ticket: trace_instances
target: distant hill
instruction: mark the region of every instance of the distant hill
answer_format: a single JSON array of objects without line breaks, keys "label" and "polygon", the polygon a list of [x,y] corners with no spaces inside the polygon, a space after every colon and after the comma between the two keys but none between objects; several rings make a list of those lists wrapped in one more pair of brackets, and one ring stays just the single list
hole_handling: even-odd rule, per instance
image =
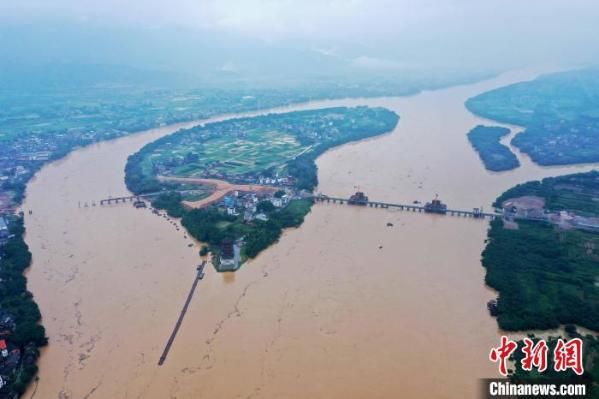
[{"label": "distant hill", "polygon": [[[69,87],[116,84],[141,84],[161,87],[174,84],[198,87],[238,88],[242,87],[280,88],[291,87],[304,89],[308,85],[342,84],[346,86],[357,85],[365,86],[378,85],[387,90],[376,90],[385,96],[390,93],[409,94],[421,89],[430,89],[475,81],[491,76],[496,72],[479,68],[449,67],[443,63],[425,66],[400,61],[405,55],[390,50],[382,54],[362,44],[354,43],[314,43],[300,40],[266,41],[238,34],[161,28],[156,29],[101,27],[86,23],[54,23],[46,21],[35,24],[0,23],[0,87]],[[399,92],[387,88],[402,87]]]}]

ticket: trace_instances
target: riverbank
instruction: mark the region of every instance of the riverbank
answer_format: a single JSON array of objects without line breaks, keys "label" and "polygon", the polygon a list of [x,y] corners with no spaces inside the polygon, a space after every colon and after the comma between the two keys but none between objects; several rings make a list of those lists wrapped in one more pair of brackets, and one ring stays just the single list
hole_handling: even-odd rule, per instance
[{"label": "riverbank", "polygon": [[[14,396],[23,394],[37,372],[36,362],[39,355],[39,348],[47,344],[47,340],[44,328],[40,325],[41,313],[31,294],[27,289],[26,280],[23,274],[31,263],[31,254],[24,239],[25,231],[22,217],[10,217],[8,221],[8,230],[0,229],[0,369],[0,397],[12,398]],[[6,227],[4,218],[0,217],[1,227]]]},{"label": "riverbank", "polygon": [[[123,171],[127,156],[174,129],[159,129],[78,150],[63,160],[45,167],[29,185],[25,207],[35,212],[27,217],[28,241],[35,259],[27,277],[42,311],[50,342],[40,358],[40,379],[25,396],[41,398],[62,396],[135,397],[151,398],[208,396],[221,397],[376,397],[395,396],[418,397],[426,385],[428,397],[474,397],[479,377],[495,375],[496,369],[487,359],[489,349],[496,344],[498,329],[484,306],[495,294],[483,285],[484,270],[479,264],[487,226],[479,221],[330,205],[315,205],[301,228],[285,232],[280,241],[234,274],[206,271],[167,362],[158,369],[156,363],[196,272],[198,247],[187,247],[192,242],[163,219],[128,205],[78,208],[76,202],[126,194]],[[296,108],[362,105],[385,106],[401,114],[402,120],[393,133],[330,150],[317,159],[320,191],[347,198],[357,184],[372,198],[392,202],[427,201],[437,193],[452,207],[490,206],[497,194],[517,183],[546,176],[581,171],[588,167],[542,168],[524,160],[520,168],[497,175],[485,171],[465,134],[482,120],[468,113],[463,106],[465,99],[489,89],[536,76],[533,70],[475,84],[425,93],[411,97],[319,102]]]}]

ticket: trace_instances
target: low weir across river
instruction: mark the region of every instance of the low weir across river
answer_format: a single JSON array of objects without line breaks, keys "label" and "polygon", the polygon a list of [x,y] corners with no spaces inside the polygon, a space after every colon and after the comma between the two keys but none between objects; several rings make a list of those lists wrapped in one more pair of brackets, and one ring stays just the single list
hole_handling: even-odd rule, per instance
[{"label": "low weir across river", "polygon": [[[107,205],[122,203],[139,201],[145,199],[150,199],[158,196],[167,192],[173,192],[171,191],[162,191],[158,192],[136,195],[131,195],[116,197],[110,197],[102,199],[99,202],[100,206]],[[174,190],[181,194],[188,194],[201,193],[204,191],[198,190]],[[96,201],[93,201],[94,206]]]},{"label": "low weir across river", "polygon": [[[447,209],[442,212],[432,212],[427,210],[425,206],[417,204],[407,204],[372,201],[369,200],[362,203],[353,205],[385,209],[394,208],[401,210],[416,212],[434,213],[462,217],[470,217],[483,219],[488,218],[492,219],[503,216],[499,213],[491,212],[485,212],[480,208],[473,208],[472,210],[456,209]],[[99,201],[100,205],[108,205],[112,203],[139,201],[144,198],[148,199],[161,194],[161,192],[148,194],[106,198]],[[349,198],[333,197],[321,193],[311,197],[316,202],[322,202],[340,204],[351,204]],[[191,190],[186,190],[178,192],[182,193],[193,191]]]},{"label": "low weir across river", "polygon": [[[474,208],[471,210],[451,209],[447,209],[443,212],[431,212],[426,210],[425,206],[414,204],[406,204],[371,201],[367,201],[354,205],[386,209],[391,208],[395,208],[401,210],[416,212],[422,212],[444,214],[452,216],[457,216],[479,218],[483,219],[488,218],[493,219],[502,215],[498,213],[483,212],[482,209]],[[319,194],[312,197],[316,202],[320,202],[346,204],[351,204],[348,198],[333,197],[322,194]]]},{"label": "low weir across river", "polygon": [[139,201],[143,198],[151,198],[156,196],[160,194],[161,193],[153,193],[151,194],[138,195],[134,195],[119,197],[114,197],[103,199],[99,202],[101,206],[107,204],[109,205],[113,203],[113,202],[117,204],[120,202],[124,203],[130,201],[130,202]]}]

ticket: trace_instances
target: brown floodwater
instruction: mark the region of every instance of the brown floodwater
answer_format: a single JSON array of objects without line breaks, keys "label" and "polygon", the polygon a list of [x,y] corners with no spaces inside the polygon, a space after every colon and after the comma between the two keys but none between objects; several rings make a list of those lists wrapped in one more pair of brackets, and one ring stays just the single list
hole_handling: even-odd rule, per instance
[{"label": "brown floodwater", "polygon": [[[41,309],[50,344],[41,352],[39,380],[30,387],[26,398],[460,398],[475,398],[478,378],[495,376],[496,368],[486,358],[499,333],[484,304],[495,294],[484,286],[480,257],[488,225],[487,221],[337,205],[316,205],[300,228],[287,231],[279,242],[232,274],[219,274],[210,268],[198,288],[165,365],[156,365],[194,278],[199,251],[177,223],[125,204],[93,208],[92,201],[127,193],[122,177],[126,158],[147,143],[183,125],[156,129],[81,149],[43,168],[29,185],[24,209],[34,213],[26,216],[27,238],[35,259],[28,273],[29,285]],[[453,208],[487,207],[498,194],[517,183],[546,176],[589,170],[591,165],[542,169],[520,154],[522,167],[507,173],[488,173],[467,141],[466,133],[481,120],[468,112],[463,105],[466,98],[489,89],[536,76],[536,71],[520,71],[479,83],[423,93],[411,97],[319,102],[276,110],[304,109],[333,105],[383,105],[398,112],[402,118],[393,133],[330,150],[318,160],[321,193],[345,197],[359,187],[374,200],[393,202],[427,201],[437,194]]]}]

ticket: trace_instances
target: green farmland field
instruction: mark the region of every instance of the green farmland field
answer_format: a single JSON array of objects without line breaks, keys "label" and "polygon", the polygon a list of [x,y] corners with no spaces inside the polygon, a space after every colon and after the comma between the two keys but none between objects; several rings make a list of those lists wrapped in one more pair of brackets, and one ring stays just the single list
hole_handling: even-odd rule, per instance
[{"label": "green farmland field", "polygon": [[[194,162],[187,162],[173,169],[173,174],[179,176],[193,177],[199,172],[207,170],[213,173],[225,173],[236,175],[259,172],[274,167],[284,167],[286,162],[304,152],[309,146],[302,146],[293,135],[273,130],[260,128],[244,132],[243,136],[233,139],[227,136],[209,139],[204,142],[199,141],[194,143],[183,142],[169,146],[158,152],[154,152],[150,159],[158,162],[170,159],[182,159],[189,154],[196,154],[199,158]],[[151,162],[146,162],[146,171],[151,167]]]}]

